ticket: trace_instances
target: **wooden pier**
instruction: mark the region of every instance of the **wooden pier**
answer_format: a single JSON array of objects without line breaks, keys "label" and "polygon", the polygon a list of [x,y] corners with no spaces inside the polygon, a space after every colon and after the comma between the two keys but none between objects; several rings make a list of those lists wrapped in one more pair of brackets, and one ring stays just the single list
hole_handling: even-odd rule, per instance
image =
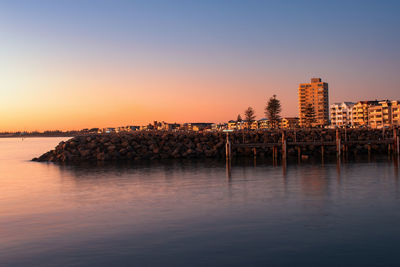
[{"label": "wooden pier", "polygon": [[[339,159],[343,153],[349,153],[349,146],[356,145],[368,145],[368,154],[371,155],[371,146],[376,145],[387,145],[388,149],[388,153],[399,157],[400,150],[398,129],[393,129],[393,138],[385,138],[377,140],[347,140],[346,130],[344,130],[345,137],[342,141],[341,134],[341,130],[336,129],[336,140],[332,141],[297,141],[295,136],[294,141],[288,141],[286,137],[285,130],[281,131],[281,139],[279,142],[267,143],[232,143],[229,138],[229,134],[227,132],[226,145],[226,159],[232,159],[232,148],[248,148],[253,149],[254,157],[256,157],[256,152],[258,148],[272,148],[272,156],[274,161],[278,159],[279,147],[281,154],[282,160],[285,161],[287,157],[288,147],[293,147],[297,148],[299,160],[301,157],[301,147],[312,146],[321,147],[321,156],[324,157],[326,147],[336,146],[336,155]],[[384,135],[384,129],[383,131],[383,137]]]}]

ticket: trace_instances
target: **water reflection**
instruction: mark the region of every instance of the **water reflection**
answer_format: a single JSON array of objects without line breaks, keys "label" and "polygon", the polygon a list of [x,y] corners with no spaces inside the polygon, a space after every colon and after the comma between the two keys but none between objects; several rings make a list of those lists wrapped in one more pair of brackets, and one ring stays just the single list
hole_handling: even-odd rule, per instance
[{"label": "water reflection", "polygon": [[339,265],[343,263],[343,251],[352,251],[345,257],[348,265],[367,265],[376,258],[384,259],[388,266],[397,261],[396,245],[400,239],[400,231],[394,222],[400,220],[399,198],[399,160],[375,157],[370,164],[367,157],[342,162],[327,158],[323,161],[310,159],[297,163],[297,158],[284,161],[259,157],[254,165],[254,158],[228,161],[202,160],[180,160],[107,164],[57,165],[25,161],[55,145],[59,140],[42,140],[24,139],[24,146],[12,140],[0,144],[1,193],[0,198],[0,257],[5,266],[59,266],[64,265],[109,266],[113,264],[143,266],[196,266],[247,265],[292,266]]}]

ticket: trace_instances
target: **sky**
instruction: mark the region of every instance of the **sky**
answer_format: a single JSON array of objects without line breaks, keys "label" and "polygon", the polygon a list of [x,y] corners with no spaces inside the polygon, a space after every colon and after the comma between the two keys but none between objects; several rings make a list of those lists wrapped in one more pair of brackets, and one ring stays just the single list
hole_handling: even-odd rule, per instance
[{"label": "sky", "polygon": [[155,120],[171,122],[225,122],[235,118],[249,106],[254,107],[258,119],[265,117],[264,108],[269,98],[274,94],[282,101],[282,116],[298,116],[297,91],[299,83],[307,82],[313,77],[319,77],[329,83],[330,102],[388,99],[400,100],[400,1],[379,0],[315,1],[288,0],[266,1],[244,0],[160,1],[72,0],[0,1],[0,131],[65,130],[99,127],[113,127],[125,125],[143,125]]}]

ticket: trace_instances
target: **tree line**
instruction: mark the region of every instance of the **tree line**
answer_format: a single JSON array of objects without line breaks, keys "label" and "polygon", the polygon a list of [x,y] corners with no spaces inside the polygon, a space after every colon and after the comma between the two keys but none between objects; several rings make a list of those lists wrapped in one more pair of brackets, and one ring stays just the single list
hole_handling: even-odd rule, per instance
[{"label": "tree line", "polygon": [[[281,118],[280,114],[281,114],[282,109],[280,101],[275,94],[271,97],[270,97],[264,109],[264,113],[269,122],[271,128],[278,128]],[[315,112],[314,107],[310,104],[308,104],[304,112],[304,123],[306,127],[310,128],[315,121],[316,123]],[[256,116],[255,111],[250,105],[244,112],[244,121],[239,113],[236,122],[243,122],[241,121],[247,122],[247,128],[249,128],[251,124],[255,121]]]}]

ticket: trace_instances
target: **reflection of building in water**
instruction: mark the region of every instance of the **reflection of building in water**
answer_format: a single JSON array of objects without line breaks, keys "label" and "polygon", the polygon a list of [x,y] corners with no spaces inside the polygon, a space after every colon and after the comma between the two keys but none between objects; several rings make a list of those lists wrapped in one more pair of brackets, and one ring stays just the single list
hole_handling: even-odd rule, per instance
[{"label": "reflection of building in water", "polygon": [[302,192],[307,195],[326,195],[328,190],[328,185],[327,172],[326,168],[323,168],[319,166],[311,166],[307,168],[303,174],[302,172],[301,180]]},{"label": "reflection of building in water", "polygon": [[331,173],[336,171],[333,169],[328,167],[314,166],[309,166],[301,170],[300,177],[300,182],[301,192],[303,196],[303,199],[307,200],[302,203],[304,208],[312,212],[312,213],[316,212],[319,214],[326,211],[327,207],[329,206],[328,201],[330,193],[330,183],[337,181]]}]

